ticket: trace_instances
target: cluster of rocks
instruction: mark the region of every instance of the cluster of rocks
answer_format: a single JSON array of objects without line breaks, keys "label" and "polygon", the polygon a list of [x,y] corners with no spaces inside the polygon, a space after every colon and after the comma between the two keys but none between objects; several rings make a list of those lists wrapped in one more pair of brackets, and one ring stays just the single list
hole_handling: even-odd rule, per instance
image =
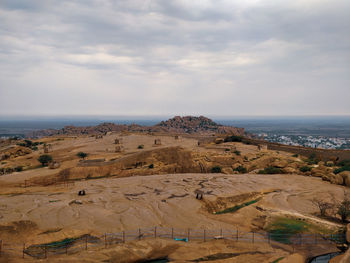
[{"label": "cluster of rocks", "polygon": [[17,158],[15,157],[26,155],[31,153],[33,151],[29,148],[20,146],[15,146],[17,147],[12,147],[1,153],[0,157],[0,161],[12,158]]}]

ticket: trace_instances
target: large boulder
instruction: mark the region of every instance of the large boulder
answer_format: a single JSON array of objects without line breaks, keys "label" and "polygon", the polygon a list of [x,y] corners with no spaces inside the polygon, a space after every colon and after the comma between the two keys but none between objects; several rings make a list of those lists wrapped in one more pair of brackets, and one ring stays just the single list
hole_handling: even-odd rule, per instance
[{"label": "large boulder", "polygon": [[350,171],[344,171],[338,174],[341,176],[342,176],[344,184],[345,185],[349,187],[350,187]]},{"label": "large boulder", "polygon": [[343,177],[341,175],[332,173],[327,173],[329,174],[325,174],[322,176],[322,180],[327,181],[328,181],[333,184],[335,184],[342,185],[344,181],[343,182]]}]

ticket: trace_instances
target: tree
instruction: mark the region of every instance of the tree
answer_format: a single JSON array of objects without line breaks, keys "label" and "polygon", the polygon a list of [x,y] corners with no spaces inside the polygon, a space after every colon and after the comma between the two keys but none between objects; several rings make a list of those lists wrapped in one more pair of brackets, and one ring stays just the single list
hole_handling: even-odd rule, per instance
[{"label": "tree", "polygon": [[314,198],[311,202],[319,208],[321,217],[324,217],[326,214],[327,210],[331,209],[334,206],[331,203],[321,200]]},{"label": "tree", "polygon": [[341,218],[342,222],[346,222],[348,217],[350,216],[350,200],[348,194],[344,192],[344,198],[343,200],[338,207],[337,213]]},{"label": "tree", "polygon": [[85,159],[88,155],[87,153],[83,152],[78,152],[77,155],[79,158]]},{"label": "tree", "polygon": [[52,156],[47,154],[43,154],[45,155],[41,155],[38,159],[38,160],[42,165],[43,166],[47,166],[49,162],[50,163],[53,159]]}]

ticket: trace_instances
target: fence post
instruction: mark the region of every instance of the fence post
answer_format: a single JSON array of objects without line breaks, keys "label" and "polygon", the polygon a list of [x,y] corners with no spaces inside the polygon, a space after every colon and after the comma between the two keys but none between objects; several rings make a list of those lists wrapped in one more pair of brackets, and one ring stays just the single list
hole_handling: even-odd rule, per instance
[{"label": "fence post", "polygon": [[22,257],[24,260],[24,258],[25,254],[24,256],[25,252],[25,243],[23,243]]},{"label": "fence post", "polygon": [[203,239],[205,243],[206,241],[206,230],[204,228],[203,235]]},{"label": "fence post", "polygon": [[44,247],[45,258],[47,258],[47,246],[45,244]]},{"label": "fence post", "polygon": [[0,240],[0,258],[2,255],[2,240]]},{"label": "fence post", "polygon": [[238,243],[238,228],[236,231],[236,240]]},{"label": "fence post", "polygon": [[172,227],[171,232],[171,239],[174,239],[174,229]]},{"label": "fence post", "polygon": [[122,234],[123,243],[125,243],[125,231],[123,231]]},{"label": "fence post", "polygon": [[317,234],[315,233],[314,237],[315,235],[315,244],[317,244]]},{"label": "fence post", "polygon": [[254,238],[255,234],[256,233],[252,232],[252,243],[254,243]]},{"label": "fence post", "polygon": [[269,232],[267,233],[268,237],[268,242],[270,245],[271,242],[270,237],[270,233]]},{"label": "fence post", "polygon": [[68,255],[68,244],[67,242],[65,249],[66,247],[66,255]]},{"label": "fence post", "polygon": [[190,240],[190,229],[188,227],[188,236],[187,237],[189,242]]},{"label": "fence post", "polygon": [[105,232],[104,237],[105,248],[107,248],[107,236]]},{"label": "fence post", "polygon": [[138,229],[139,233],[139,238],[138,238],[140,241],[141,237],[141,229],[140,228]]},{"label": "fence post", "polygon": [[87,250],[88,246],[88,235],[86,235],[85,240],[85,250]]},{"label": "fence post", "polygon": [[156,239],[157,235],[157,227],[155,227],[154,230],[154,236]]},{"label": "fence post", "polygon": [[220,237],[223,237],[223,231],[224,230],[220,229]]}]

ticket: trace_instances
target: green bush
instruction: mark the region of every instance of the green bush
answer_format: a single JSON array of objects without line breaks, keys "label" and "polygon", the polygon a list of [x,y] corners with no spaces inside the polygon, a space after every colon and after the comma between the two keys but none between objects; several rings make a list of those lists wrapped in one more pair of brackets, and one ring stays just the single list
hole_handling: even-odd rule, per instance
[{"label": "green bush", "polygon": [[284,173],[283,169],[276,167],[271,166],[264,168],[265,169],[259,171],[258,173],[261,174],[282,174]]},{"label": "green bush", "polygon": [[144,149],[144,145],[138,145],[138,147],[136,148],[140,149]]},{"label": "green bush", "polygon": [[337,165],[342,167],[346,166],[350,166],[350,160],[347,159],[345,160],[340,161]]},{"label": "green bush", "polygon": [[16,167],[15,168],[16,173],[17,172],[21,172],[23,170],[23,166],[18,166]]},{"label": "green bush", "polygon": [[232,135],[233,136],[229,136],[224,139],[224,142],[242,142],[243,138],[244,137],[240,136]]},{"label": "green bush", "polygon": [[38,160],[42,165],[43,166],[49,165],[47,164],[53,160],[53,159],[51,155],[44,154],[44,155],[39,156]]},{"label": "green bush", "polygon": [[247,169],[243,166],[239,166],[233,170],[236,171],[240,173],[247,173]]},{"label": "green bush", "polygon": [[311,153],[313,154],[310,154],[309,158],[306,160],[309,165],[318,164],[319,161],[321,161],[317,158],[316,153]]},{"label": "green bush", "polygon": [[78,152],[77,155],[79,158],[85,159],[88,155],[87,153],[83,152]]},{"label": "green bush", "polygon": [[148,168],[153,169],[154,168],[154,164],[150,164],[148,167]]},{"label": "green bush", "polygon": [[291,156],[297,158],[299,155],[298,154],[294,154]]},{"label": "green bush", "polygon": [[302,172],[308,172],[312,170],[312,168],[308,166],[303,166],[298,169]]},{"label": "green bush", "polygon": [[241,154],[241,152],[237,150],[235,150],[234,153],[238,156],[242,155]]},{"label": "green bush", "polygon": [[344,171],[350,171],[350,165],[346,165],[348,166],[343,166],[339,168],[334,169],[333,173],[334,172],[336,174],[337,174]]},{"label": "green bush", "polygon": [[211,173],[221,173],[221,169],[222,170],[220,166],[215,166],[211,168]]}]

